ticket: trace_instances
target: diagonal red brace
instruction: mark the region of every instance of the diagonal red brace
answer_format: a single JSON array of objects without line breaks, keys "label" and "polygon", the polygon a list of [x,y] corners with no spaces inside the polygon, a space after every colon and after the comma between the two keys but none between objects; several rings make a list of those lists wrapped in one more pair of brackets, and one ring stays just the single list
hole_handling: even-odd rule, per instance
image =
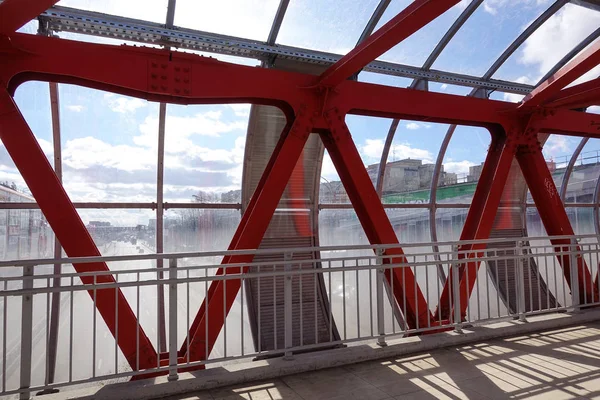
[{"label": "diagonal red brace", "polygon": [[[276,148],[238,228],[230,246],[230,250],[253,249],[258,248],[289,180],[301,154],[312,128],[312,124],[305,115],[298,115],[288,132],[284,132],[279,144]],[[182,347],[181,356],[189,356],[190,361],[204,360],[208,357],[224,324],[226,316],[233,304],[241,286],[241,279],[213,282],[189,332],[189,348]],[[252,262],[253,255],[224,257],[222,265]],[[222,267],[216,274],[244,274],[248,268],[232,267],[224,271]]]},{"label": "diagonal red brace", "polygon": [[[342,116],[338,114],[336,110],[326,111],[326,120],[330,128],[330,132],[321,133],[321,137],[332,160],[366,234],[371,244],[399,244],[397,237],[357,150]],[[386,277],[393,289],[393,293],[400,309],[405,313],[405,318],[409,328],[425,328],[435,326],[435,322],[428,307],[427,301],[423,295],[410,268],[409,267],[386,269]],[[386,258],[384,263],[406,263],[407,261],[401,248],[387,249],[385,255],[399,256],[392,259]]]},{"label": "diagonal red brace", "polygon": [[[515,154],[516,148],[507,138],[494,134],[490,147],[461,235],[460,240],[484,240],[489,238],[503,192]],[[477,277],[480,262],[470,262],[462,263],[459,268],[461,316],[465,317],[470,295]],[[435,315],[439,315],[442,320],[450,318],[451,311],[455,306],[451,288],[453,271],[450,269]],[[478,257],[477,250],[483,250],[486,246],[482,244],[465,244],[459,248],[459,260]]]},{"label": "diagonal red brace", "polygon": [[[102,256],[101,255],[39,145],[34,135],[7,91],[3,88],[0,92],[0,138],[32,193],[40,208],[68,256],[75,257]],[[110,331],[116,339],[117,343],[133,370],[157,367],[157,354],[120,289],[97,289],[96,294],[96,306]],[[91,272],[109,272],[106,263],[73,264],[73,266],[78,273]],[[116,283],[111,274],[105,274],[95,279],[91,276],[81,276],[82,282],[87,285],[93,284]],[[94,297],[94,292],[89,290],[90,296]],[[137,356],[139,348],[139,367]]]},{"label": "diagonal red brace", "polygon": [[[540,147],[526,151],[518,151],[517,159],[548,235],[553,236],[572,236],[574,233],[567,214],[544,158]],[[598,287],[594,285],[590,272],[583,258],[579,256],[577,265],[580,300],[581,304],[588,304],[598,299]],[[570,257],[556,256],[561,264],[566,282],[571,286],[571,267]],[[570,248],[560,246],[570,245],[569,239],[556,239],[551,241],[557,253]]]}]

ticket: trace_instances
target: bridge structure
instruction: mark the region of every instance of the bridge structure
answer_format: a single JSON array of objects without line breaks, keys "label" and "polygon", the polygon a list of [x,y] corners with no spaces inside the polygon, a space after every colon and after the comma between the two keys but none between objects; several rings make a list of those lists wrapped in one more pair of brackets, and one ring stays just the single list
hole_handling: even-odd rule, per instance
[{"label": "bridge structure", "polygon": [[[390,0],[377,3],[354,48],[342,55],[277,43],[290,0],[280,0],[267,40],[260,41],[174,26],[176,0],[166,1],[164,24],[58,5],[52,0],[4,0],[0,5],[0,139],[34,201],[0,203],[1,210],[40,209],[54,236],[54,257],[0,261],[2,313],[2,379],[0,395],[18,394],[21,398],[94,381],[156,378],[165,374],[173,382],[182,374],[234,359],[283,357],[293,363],[295,354],[335,350],[354,341],[371,340],[384,347],[390,337],[438,334],[492,321],[566,311],[591,310],[600,303],[598,256],[600,181],[596,164],[576,165],[587,143],[599,137],[600,118],[589,108],[599,104],[599,80],[592,75],[600,61],[600,27],[582,39],[534,85],[493,78],[506,61],[551,18],[570,6],[597,13],[600,5],[593,0],[555,0],[528,25],[480,77],[431,68],[484,1],[416,0],[383,22]],[[158,103],[156,131],[156,198],[149,202],[104,202],[76,201],[63,181],[59,85],[72,85]],[[239,203],[165,202],[167,105],[250,104]],[[385,170],[400,120],[449,125],[433,167],[429,191],[419,204],[394,202],[395,194],[383,193]],[[440,183],[445,155],[457,128],[474,127],[489,133],[490,144],[474,190],[456,190],[458,201],[449,201]],[[155,222],[122,240],[98,239],[82,220],[82,209],[143,210],[152,214]],[[14,98],[18,88],[32,81],[49,82],[53,156],[51,161]],[[421,67],[380,60],[381,56],[451,11],[458,14]],[[391,119],[376,176],[370,176],[346,121],[353,117]],[[542,149],[553,135],[578,138],[579,144],[559,175],[550,170]],[[319,191],[325,154],[329,157],[343,185],[349,203],[320,203]],[[200,229],[191,241],[219,242],[223,247],[179,252],[177,228]],[[325,236],[319,222],[325,213],[349,212],[352,217]],[[407,88],[363,81],[366,72],[412,79]],[[204,210],[227,210],[230,229],[223,234],[220,220],[200,213]],[[259,65],[251,66],[207,57],[207,53],[258,60]],[[467,96],[428,90],[435,83],[467,88]],[[519,103],[493,99],[497,92],[524,97]],[[577,216],[584,208],[585,232],[575,230]],[[168,210],[182,210],[180,223],[167,218]],[[439,221],[450,215],[453,226],[448,232]],[[36,35],[22,30],[31,20],[37,27]]]}]

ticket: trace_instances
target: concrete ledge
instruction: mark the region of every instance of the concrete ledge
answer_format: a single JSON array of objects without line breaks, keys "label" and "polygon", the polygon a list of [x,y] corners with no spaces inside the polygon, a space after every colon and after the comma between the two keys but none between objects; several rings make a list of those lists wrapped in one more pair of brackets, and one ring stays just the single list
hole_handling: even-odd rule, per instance
[{"label": "concrete ledge", "polygon": [[376,345],[375,340],[354,343],[345,348],[327,350],[295,356],[293,361],[286,361],[281,358],[233,364],[191,373],[183,373],[177,382],[168,382],[165,377],[141,381],[101,385],[44,396],[44,400],[85,399],[152,399],[256,381],[271,379],[289,375],[385,358],[404,356],[495,339],[557,329],[600,320],[600,310],[591,310],[574,314],[560,313],[532,316],[525,323],[513,320],[497,322],[465,329],[463,334],[447,332],[423,336],[387,340],[388,346],[383,348]]}]

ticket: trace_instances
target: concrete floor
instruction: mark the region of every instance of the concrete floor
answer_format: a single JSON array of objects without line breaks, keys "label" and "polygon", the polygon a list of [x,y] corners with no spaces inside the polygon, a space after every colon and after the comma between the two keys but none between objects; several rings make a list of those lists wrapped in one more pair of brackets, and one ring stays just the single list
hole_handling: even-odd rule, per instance
[{"label": "concrete floor", "polygon": [[397,399],[600,399],[600,322],[560,329],[518,337],[447,349],[405,358],[387,359],[289,376],[278,379],[184,395],[168,398],[172,400],[213,399],[252,399],[256,400],[295,399],[317,400],[322,399],[362,399],[366,400]]}]

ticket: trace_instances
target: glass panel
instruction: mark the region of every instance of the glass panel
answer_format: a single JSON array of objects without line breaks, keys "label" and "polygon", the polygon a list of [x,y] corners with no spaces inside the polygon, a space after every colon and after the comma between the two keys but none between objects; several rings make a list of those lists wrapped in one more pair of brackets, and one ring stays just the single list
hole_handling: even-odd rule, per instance
[{"label": "glass panel", "polygon": [[[237,105],[209,106],[189,106],[167,105],[165,145],[164,199],[168,202],[200,202],[204,203],[223,202],[239,203],[241,199],[241,183],[246,134],[250,110],[250,105],[241,104]],[[158,124],[158,116],[145,119],[145,125],[156,132]]]},{"label": "glass panel", "polygon": [[[194,0],[178,0],[175,12],[175,25],[177,26],[215,33],[252,39],[266,42],[279,4],[279,0],[266,0],[262,1],[250,0],[229,0],[202,2]],[[295,2],[291,2],[287,13],[292,9]],[[284,26],[289,22],[284,19]]]},{"label": "glass panel", "polygon": [[[382,202],[387,203],[429,203],[430,191],[437,156],[442,141],[449,126],[444,124],[427,123],[412,121],[400,121],[389,152],[384,176],[382,192]],[[442,170],[441,180],[445,182],[451,179],[450,174]],[[376,164],[377,170],[380,164]]]},{"label": "glass panel", "polygon": [[[463,4],[458,4],[412,35],[382,55],[379,59],[394,62],[416,66],[422,66],[433,50],[456,19],[464,9]],[[403,0],[399,1],[391,2],[379,23],[378,28],[402,11],[411,2]]]},{"label": "glass panel", "polygon": [[228,247],[241,219],[240,210],[202,209],[172,209],[165,212],[164,221],[164,246],[165,252],[196,252],[226,250]]},{"label": "glass panel", "polygon": [[569,203],[593,203],[594,195],[596,190],[598,178],[600,177],[600,152],[598,148],[600,141],[599,139],[590,139],[584,147],[576,162],[568,182],[565,201]]},{"label": "glass panel", "polygon": [[[15,94],[15,103],[22,114],[37,140],[44,153],[53,166],[53,146],[50,101],[48,84],[43,82],[35,82],[31,81],[23,84],[18,87]],[[33,201],[31,194],[21,175],[5,147],[0,143],[0,184],[3,188],[0,201],[27,202]],[[9,191],[12,195],[7,195]]]},{"label": "glass panel", "polygon": [[[593,207],[567,207],[566,210],[573,230],[576,235],[592,235],[596,234],[596,228],[595,230]],[[597,243],[597,239],[593,241]]]},{"label": "glass panel", "polygon": [[346,2],[342,4],[338,2],[313,0],[305,1],[291,1],[282,25],[277,42],[286,45],[330,52],[338,54],[346,54],[355,46],[370,17],[378,4],[378,0],[369,0],[358,2]]},{"label": "glass panel", "polygon": [[[24,259],[53,258],[54,246],[54,235],[47,222],[40,210],[34,209],[5,209],[0,211],[0,259],[5,260]],[[1,268],[0,273],[8,272],[9,270],[5,268]],[[0,193],[4,189],[0,187]]]},{"label": "glass panel", "polygon": [[157,157],[158,131],[156,123],[158,112],[158,104],[135,98],[69,85],[60,85],[63,171],[64,186],[72,201],[81,202],[156,202]]},{"label": "glass panel", "polygon": [[[93,239],[100,252],[104,256],[155,253],[155,228],[156,216],[155,211],[147,209],[77,209],[78,213]],[[127,263],[115,263],[115,267],[122,267]],[[150,269],[151,262],[148,262]]]},{"label": "glass panel", "polygon": [[[65,6],[109,14],[161,23],[165,23],[167,8],[167,0],[146,0],[142,2],[136,1],[128,1],[124,2],[117,0],[106,0],[102,1],[92,0],[62,0],[57,3],[58,6]],[[203,14],[199,11],[195,11],[194,14]]]},{"label": "glass panel", "polygon": [[[545,22],[507,61],[497,72],[493,77],[497,79],[503,79],[535,84],[549,71],[570,51],[597,28],[600,23],[600,13],[590,9],[571,4],[567,4]],[[599,72],[595,71],[594,78],[598,76]]]},{"label": "glass panel", "polygon": [[437,61],[433,65],[433,69],[443,70],[480,76],[484,74],[493,63],[519,34],[524,26],[528,26],[535,18],[543,12],[546,7],[547,2],[515,2],[492,0],[485,0],[483,4],[479,7],[462,27],[441,54]]},{"label": "glass panel", "polygon": [[448,146],[443,162],[445,175],[445,180],[442,176],[439,182],[440,187],[438,188],[437,199],[438,203],[470,203],[472,199],[487,153],[491,139],[489,132],[485,129],[481,128],[458,126],[453,134]]}]

